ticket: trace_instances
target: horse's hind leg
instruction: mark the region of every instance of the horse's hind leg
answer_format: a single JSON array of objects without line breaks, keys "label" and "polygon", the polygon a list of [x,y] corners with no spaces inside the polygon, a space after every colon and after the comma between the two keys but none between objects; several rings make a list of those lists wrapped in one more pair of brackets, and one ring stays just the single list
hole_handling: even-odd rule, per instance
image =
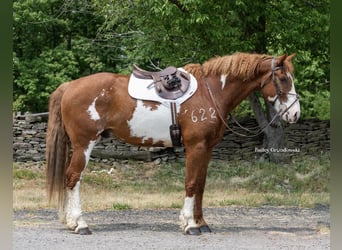
[{"label": "horse's hind leg", "polygon": [[87,146],[81,147],[80,146],[73,148],[73,153],[70,164],[67,169],[66,174],[66,192],[64,204],[60,209],[60,219],[66,223],[69,229],[73,230],[77,233],[82,234],[91,234],[87,224],[83,218],[82,213],[80,199],[80,184],[83,170],[84,170],[89,160],[90,154],[93,148],[96,143],[96,140],[90,140]]}]

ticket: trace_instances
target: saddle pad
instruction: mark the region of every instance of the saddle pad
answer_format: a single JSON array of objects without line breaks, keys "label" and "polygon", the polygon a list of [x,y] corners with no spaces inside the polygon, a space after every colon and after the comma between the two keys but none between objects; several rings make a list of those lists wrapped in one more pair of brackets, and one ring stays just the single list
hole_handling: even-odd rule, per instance
[{"label": "saddle pad", "polygon": [[[151,79],[140,79],[136,78],[133,74],[131,74],[128,86],[128,92],[130,96],[136,99],[143,100],[156,101],[168,107],[171,102],[173,102],[179,105],[188,99],[196,92],[197,88],[197,81],[193,75],[189,73],[190,77],[190,82],[189,87],[185,93],[180,97],[174,100],[165,99],[161,97],[157,94],[154,86],[153,85],[149,87],[149,85],[154,81]],[[187,73],[184,69],[180,68],[177,69]]]}]

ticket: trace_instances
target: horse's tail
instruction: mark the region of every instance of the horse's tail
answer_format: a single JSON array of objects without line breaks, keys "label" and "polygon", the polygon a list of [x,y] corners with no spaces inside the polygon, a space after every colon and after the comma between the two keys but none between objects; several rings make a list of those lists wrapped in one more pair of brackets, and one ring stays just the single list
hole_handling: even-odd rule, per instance
[{"label": "horse's tail", "polygon": [[68,84],[65,83],[61,85],[51,94],[49,104],[49,116],[47,129],[46,142],[46,161],[47,165],[46,172],[46,183],[48,199],[50,204],[52,198],[57,195],[58,200],[58,204],[60,208],[64,206],[65,192],[65,175],[66,169],[70,161],[70,140],[65,130],[61,114],[61,103],[62,97]]}]

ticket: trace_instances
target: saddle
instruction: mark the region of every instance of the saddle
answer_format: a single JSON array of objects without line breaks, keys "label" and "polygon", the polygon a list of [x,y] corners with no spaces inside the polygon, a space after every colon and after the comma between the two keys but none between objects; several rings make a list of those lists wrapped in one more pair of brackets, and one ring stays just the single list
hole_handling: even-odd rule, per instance
[{"label": "saddle", "polygon": [[147,87],[150,88],[154,86],[156,91],[159,96],[165,99],[169,99],[174,100],[184,95],[189,87],[190,81],[190,77],[187,73],[183,72],[172,66],[166,68],[160,71],[154,72],[147,71],[140,68],[134,64],[133,67],[133,74],[136,78],[143,79],[151,79],[154,81]]}]

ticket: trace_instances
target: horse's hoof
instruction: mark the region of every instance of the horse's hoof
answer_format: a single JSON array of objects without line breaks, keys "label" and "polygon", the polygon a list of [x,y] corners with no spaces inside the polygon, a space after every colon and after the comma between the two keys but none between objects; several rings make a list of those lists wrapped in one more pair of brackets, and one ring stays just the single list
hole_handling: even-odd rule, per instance
[{"label": "horse's hoof", "polygon": [[200,228],[188,228],[186,232],[184,232],[188,235],[201,235],[201,231]]},{"label": "horse's hoof", "polygon": [[199,228],[201,233],[211,233],[212,232],[210,228],[208,227],[210,226],[204,225]]},{"label": "horse's hoof", "polygon": [[80,228],[75,232],[81,235],[91,235],[92,233],[88,227],[84,228]]}]

